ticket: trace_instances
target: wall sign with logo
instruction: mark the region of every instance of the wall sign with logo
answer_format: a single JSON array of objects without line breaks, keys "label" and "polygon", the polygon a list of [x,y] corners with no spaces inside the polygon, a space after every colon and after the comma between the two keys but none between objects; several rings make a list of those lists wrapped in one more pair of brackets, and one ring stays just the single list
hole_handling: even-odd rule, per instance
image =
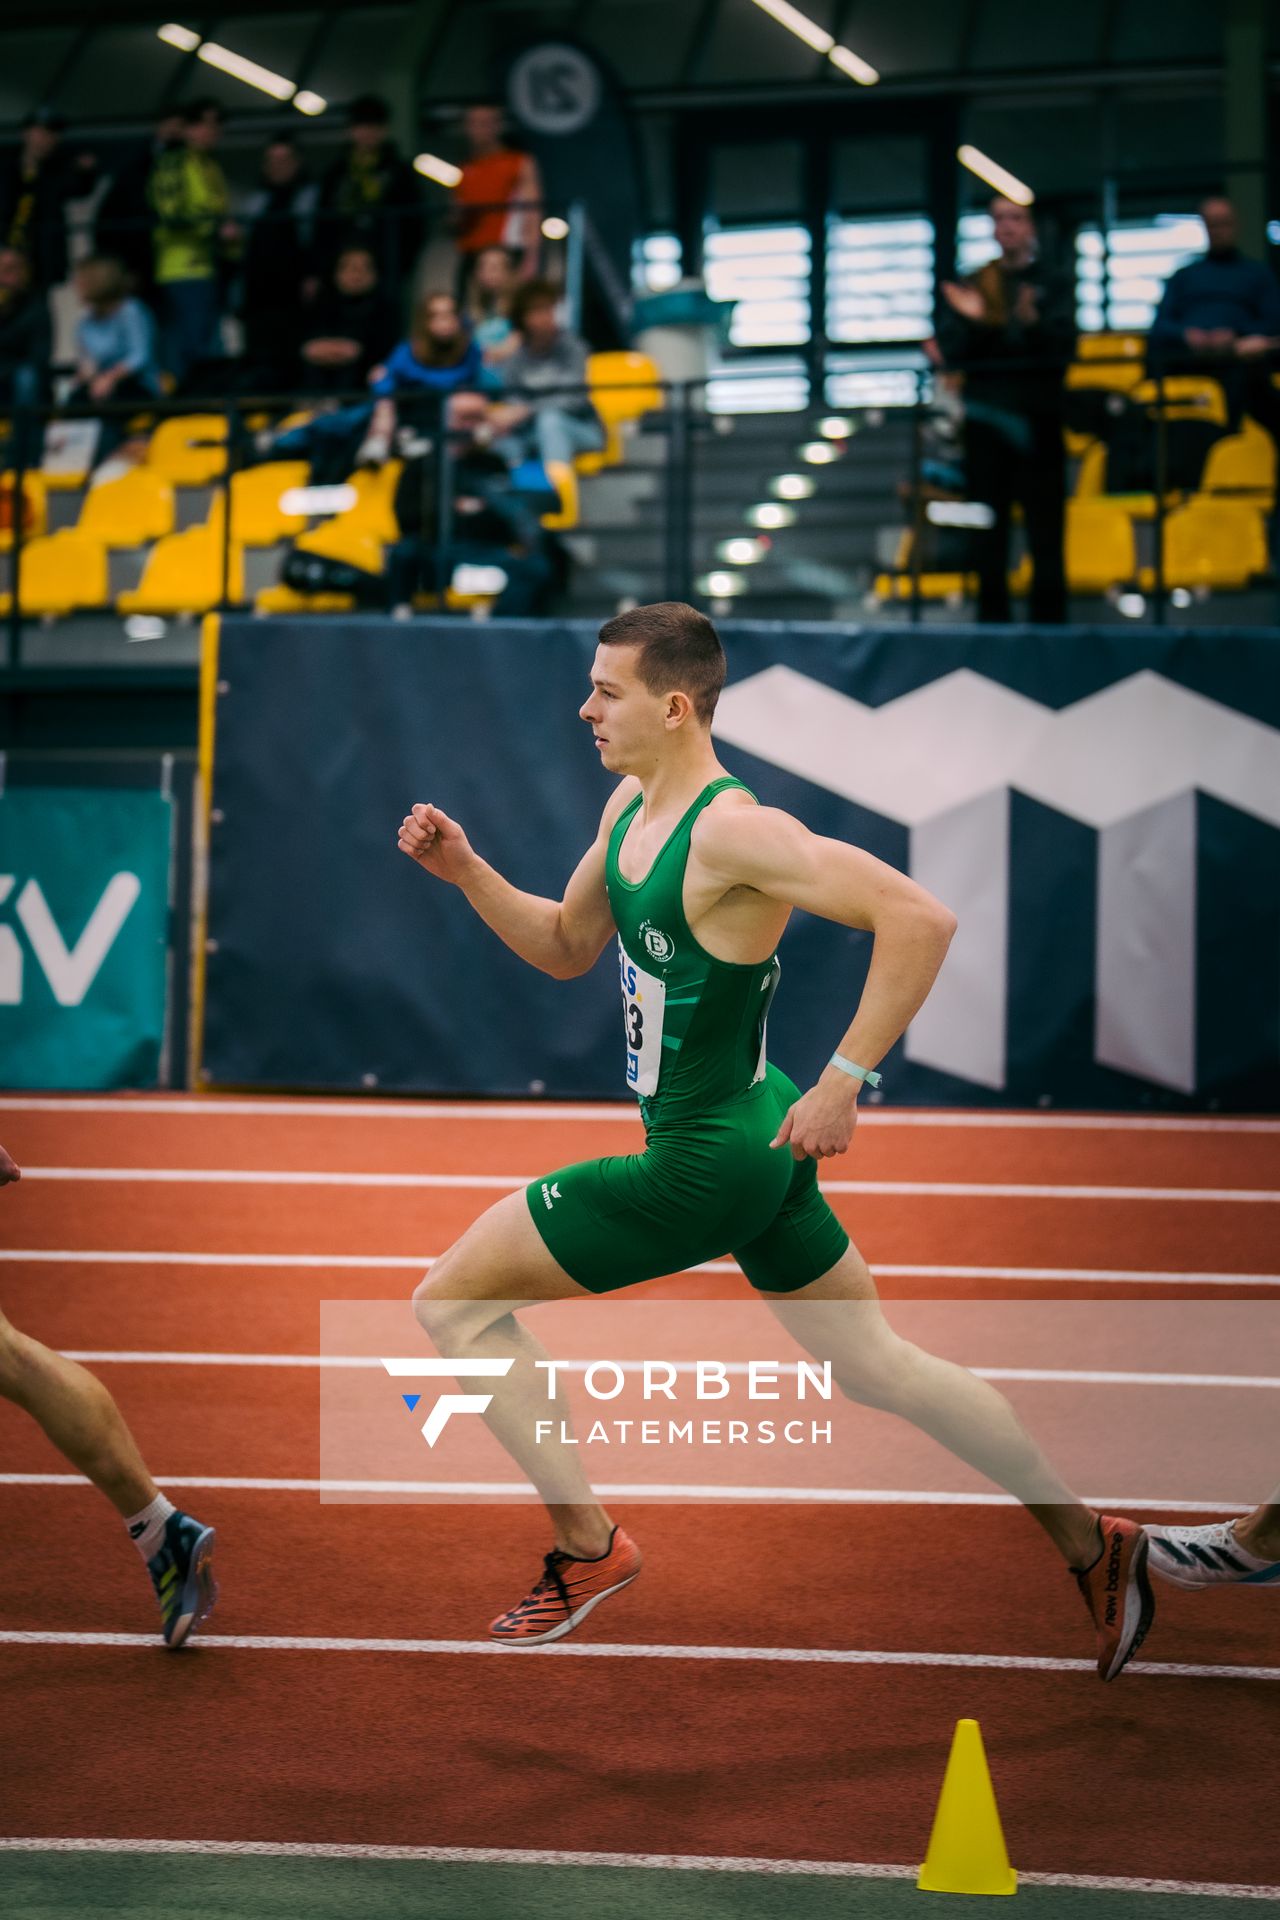
[{"label": "wall sign with logo", "polygon": [[156,1084],[164,1038],[173,812],[171,800],[157,792],[85,788],[61,790],[31,787],[0,796],[0,1084],[12,1088],[84,1089]]}]

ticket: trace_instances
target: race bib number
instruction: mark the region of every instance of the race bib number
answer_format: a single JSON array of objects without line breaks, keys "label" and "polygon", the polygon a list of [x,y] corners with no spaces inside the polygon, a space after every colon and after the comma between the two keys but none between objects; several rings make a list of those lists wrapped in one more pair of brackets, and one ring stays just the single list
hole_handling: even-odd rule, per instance
[{"label": "race bib number", "polygon": [[656,1093],[662,1060],[662,1041],[666,994],[665,983],[646,972],[633,961],[619,941],[620,974],[624,1014],[627,1084],[633,1092],[647,1097]]}]

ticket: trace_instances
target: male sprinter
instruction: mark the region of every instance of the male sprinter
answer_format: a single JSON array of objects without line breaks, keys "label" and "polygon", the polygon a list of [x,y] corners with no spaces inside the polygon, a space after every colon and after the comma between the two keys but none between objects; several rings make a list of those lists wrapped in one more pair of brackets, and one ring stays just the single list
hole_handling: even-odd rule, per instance
[{"label": "male sprinter", "polygon": [[[170,1649],[178,1649],[215,1604],[218,1590],[210,1566],[216,1532],[178,1510],[159,1492],[115,1403],[103,1384],[85,1369],[21,1333],[0,1312],[0,1394],[32,1415],[56,1448],[116,1506],[150,1574],[161,1609],[163,1638]],[[0,1145],[0,1185],[20,1180],[20,1168]]]},{"label": "male sprinter", "polygon": [[[853,846],[813,835],[786,813],[763,806],[719,764],[709,728],[727,668],[715,627],[690,606],[663,602],[620,615],[602,627],[583,718],[606,768],[623,777],[604,809],[597,836],[558,902],[521,893],[474,853],[461,827],[435,805],[416,805],[401,826],[398,845],[427,871],[459,887],[478,914],[521,958],[558,979],[584,975],[616,934],[621,948],[628,1073],[647,1132],[644,1152],[569,1166],[494,1204],[435,1265],[414,1296],[419,1320],[445,1356],[515,1361],[485,1418],[548,1504],[556,1542],[531,1593],[490,1627],[495,1640],[527,1646],[557,1639],[640,1572],[640,1551],[595,1500],[574,1447],[532,1443],[534,1417],[568,1422],[563,1395],[547,1402],[542,1347],[502,1304],[596,1295],[732,1253],[784,1323],[787,1301],[862,1303],[860,1312],[825,1315],[821,1351],[846,1397],[898,1413],[1025,1502],[1074,1573],[1096,1624],[1100,1677],[1114,1679],[1141,1644],[1153,1617],[1146,1534],[1134,1522],[1093,1513],[1065,1487],[992,1385],[903,1341],[885,1323],[868,1268],[818,1190],[816,1160],[845,1151],[855,1128],[859,1090],[923,1004],[956,928],[955,915],[907,877]],[[816,1085],[804,1094],[764,1058],[764,1019],[778,975],[776,947],[794,907],[875,935],[870,967],[856,1015]]]}]

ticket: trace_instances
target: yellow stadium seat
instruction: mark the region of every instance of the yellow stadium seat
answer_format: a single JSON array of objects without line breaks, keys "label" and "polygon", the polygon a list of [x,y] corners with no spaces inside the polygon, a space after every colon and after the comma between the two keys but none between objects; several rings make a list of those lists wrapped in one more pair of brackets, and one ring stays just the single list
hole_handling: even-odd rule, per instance
[{"label": "yellow stadium seat", "polygon": [[[65,615],[82,608],[103,606],[108,597],[108,570],[106,550],[102,542],[73,529],[65,529],[52,535],[38,537],[23,546],[20,568],[20,603],[23,613],[48,616]],[[11,592],[0,596],[0,607],[7,612],[12,606]]]},{"label": "yellow stadium seat", "polygon": [[632,351],[592,353],[587,360],[587,377],[592,401],[605,426],[607,443],[604,450],[579,454],[574,463],[580,473],[592,474],[607,466],[618,464],[623,456],[622,423],[663,407],[664,399],[659,370],[650,356]]},{"label": "yellow stadium seat", "polygon": [[358,469],[350,475],[347,482],[356,492],[356,503],[336,518],[336,522],[359,527],[385,543],[400,538],[394,510],[395,495],[404,464],[403,460],[389,460],[380,467]]},{"label": "yellow stadium seat", "polygon": [[1156,409],[1162,402],[1166,419],[1192,418],[1221,425],[1227,424],[1226,402],[1220,382],[1210,376],[1197,374],[1167,375],[1162,382],[1147,378],[1133,387],[1131,397],[1137,404]]},{"label": "yellow stadium seat", "polygon": [[572,465],[559,462],[547,462],[546,469],[548,476],[559,494],[560,509],[541,515],[541,525],[550,530],[569,530],[577,526],[579,517],[579,490],[577,473]]},{"label": "yellow stadium seat", "polygon": [[1071,592],[1101,593],[1114,586],[1133,581],[1136,570],[1136,554],[1132,519],[1124,508],[1105,499],[1074,499],[1068,502],[1065,541],[1066,572]]},{"label": "yellow stadium seat", "polygon": [[[23,490],[22,530],[25,540],[44,534],[47,526],[47,496],[48,486],[45,476],[28,470],[23,477]],[[12,549],[14,530],[14,475],[12,471],[0,474],[0,552]]]},{"label": "yellow stadium seat", "polygon": [[[294,544],[298,550],[345,562],[378,575],[383,567],[383,541],[366,526],[352,524],[355,511],[350,511],[297,538]],[[300,612],[336,612],[353,610],[355,604],[354,595],[334,592],[302,593],[282,582],[259,591],[255,598],[255,611],[262,614]]]},{"label": "yellow stadium seat", "polygon": [[1076,353],[1078,362],[1122,358],[1135,363],[1140,369],[1144,364],[1146,341],[1141,335],[1110,332],[1081,333],[1077,338]]},{"label": "yellow stadium seat", "polygon": [[226,471],[227,422],[225,416],[214,414],[193,414],[168,418],[159,424],[152,435],[147,456],[148,464],[175,485],[192,486],[205,485]]},{"label": "yellow stadium seat", "polygon": [[[210,611],[223,601],[224,542],[221,527],[212,521],[159,540],[149,554],[138,588],[117,595],[116,607],[121,613],[194,614]],[[230,575],[228,599],[237,604],[244,596],[242,550],[234,541],[229,550]]]},{"label": "yellow stadium seat", "polygon": [[1270,435],[1247,415],[1242,419],[1239,432],[1224,437],[1213,444],[1208,453],[1201,481],[1201,491],[1210,494],[1251,494],[1263,497],[1269,502],[1275,493],[1277,460],[1275,443]]},{"label": "yellow stadium seat", "polygon": [[[1267,570],[1268,560],[1264,515],[1256,504],[1198,495],[1169,513],[1164,522],[1164,580],[1167,587],[1234,589],[1244,587],[1252,577]],[[1155,569],[1143,570],[1142,583],[1148,589],[1155,585]]]},{"label": "yellow stadium seat", "polygon": [[142,466],[90,489],[79,516],[78,530],[97,538],[108,547],[136,547],[169,534],[174,526],[174,494],[172,484],[153,468]]},{"label": "yellow stadium seat", "polygon": [[270,546],[300,533],[306,527],[306,514],[287,513],[281,503],[286,492],[306,485],[309,475],[309,463],[282,461],[267,463],[236,472],[231,479],[233,539],[247,546]]}]

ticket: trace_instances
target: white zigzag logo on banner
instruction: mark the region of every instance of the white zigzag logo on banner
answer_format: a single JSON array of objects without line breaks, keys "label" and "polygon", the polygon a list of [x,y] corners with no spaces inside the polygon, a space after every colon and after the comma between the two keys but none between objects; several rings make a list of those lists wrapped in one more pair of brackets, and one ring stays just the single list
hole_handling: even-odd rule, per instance
[{"label": "white zigzag logo on banner", "polygon": [[1280,732],[1147,670],[1056,711],[965,668],[875,708],[781,664],[725,689],[714,728],[723,740],[911,829],[910,871],[959,915],[960,926],[941,976],[905,1038],[907,1058],[996,1089],[1005,1086],[1010,788],[1099,831],[1095,1056],[1100,1063],[1187,1093],[1195,1091],[1195,793],[1197,789],[1280,827]]}]

